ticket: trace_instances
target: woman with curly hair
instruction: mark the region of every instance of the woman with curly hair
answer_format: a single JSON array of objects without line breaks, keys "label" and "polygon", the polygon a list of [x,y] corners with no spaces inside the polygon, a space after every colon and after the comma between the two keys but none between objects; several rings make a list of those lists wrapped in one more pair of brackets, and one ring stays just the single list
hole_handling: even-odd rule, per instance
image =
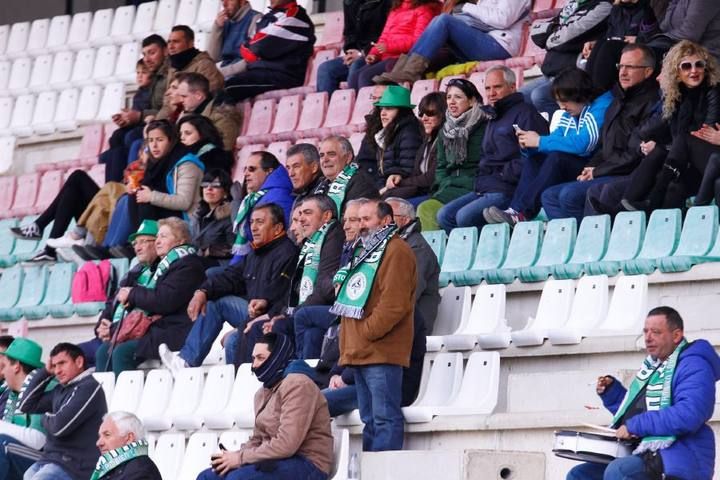
[{"label": "woman with curly hair", "polygon": [[[697,190],[711,154],[718,151],[718,147],[693,134],[705,125],[714,126],[720,119],[720,69],[716,60],[704,47],[689,41],[682,41],[671,48],[663,61],[660,84],[663,93],[662,110],[655,121],[640,129],[640,137],[643,141],[640,148],[645,157],[632,175],[621,204],[627,210],[651,210],[662,207],[681,207],[687,194],[694,194]],[[680,184],[682,193],[676,198],[666,195],[672,182]]]}]

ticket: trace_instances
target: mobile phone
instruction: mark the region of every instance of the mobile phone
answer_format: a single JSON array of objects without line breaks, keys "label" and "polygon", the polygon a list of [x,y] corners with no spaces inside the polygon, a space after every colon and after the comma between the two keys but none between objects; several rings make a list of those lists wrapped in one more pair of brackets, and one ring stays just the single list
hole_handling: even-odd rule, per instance
[{"label": "mobile phone", "polygon": [[517,133],[521,130],[518,124],[513,124],[512,126],[515,132]]},{"label": "mobile phone", "polygon": [[227,451],[226,447],[221,443],[219,443],[219,445],[218,445],[220,450],[223,451]]}]

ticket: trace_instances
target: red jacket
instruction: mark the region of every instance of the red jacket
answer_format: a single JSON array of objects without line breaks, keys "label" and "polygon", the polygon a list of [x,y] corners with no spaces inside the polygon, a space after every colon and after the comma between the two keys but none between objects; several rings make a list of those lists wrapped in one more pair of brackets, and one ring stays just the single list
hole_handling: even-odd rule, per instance
[{"label": "red jacket", "polygon": [[411,48],[434,17],[440,13],[442,3],[438,2],[429,3],[413,8],[411,0],[404,0],[400,6],[391,10],[386,21],[383,31],[376,44],[385,44],[387,50],[382,54],[374,46],[368,54],[376,55],[379,60],[398,57],[402,54],[409,52]]}]

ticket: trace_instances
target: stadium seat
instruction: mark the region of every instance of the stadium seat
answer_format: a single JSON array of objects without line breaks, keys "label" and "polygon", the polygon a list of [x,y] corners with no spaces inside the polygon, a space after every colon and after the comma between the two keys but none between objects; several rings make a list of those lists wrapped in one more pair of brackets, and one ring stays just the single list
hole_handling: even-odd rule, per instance
[{"label": "stadium seat", "polygon": [[3,294],[0,298],[0,310],[8,310],[14,307],[20,299],[24,274],[24,270],[19,266],[13,266],[15,267],[4,269],[0,278],[0,290]]},{"label": "stadium seat", "polygon": [[347,126],[350,119],[355,101],[355,90],[349,89],[345,90],[337,90],[333,93],[329,103],[326,118],[321,127],[315,131],[311,131],[312,135],[322,138],[327,137],[339,128]]},{"label": "stadium seat", "polygon": [[70,88],[62,91],[59,97],[53,121],[53,128],[63,132],[72,131],[76,129],[77,125],[75,121],[78,107],[79,95],[80,95],[78,90],[74,88]]},{"label": "stadium seat", "polygon": [[437,230],[433,231],[423,231],[421,232],[424,238],[431,248],[435,254],[439,264],[442,264],[446,248],[447,240],[447,233],[443,230]]},{"label": "stadium seat", "polygon": [[373,101],[372,94],[375,86],[367,86],[360,89],[357,94],[350,118],[346,125],[337,126],[332,128],[332,132],[339,135],[348,136],[354,135],[357,132],[363,132],[366,128],[365,116],[371,112],[373,108]]},{"label": "stadium seat", "polygon": [[599,261],[605,254],[610,234],[610,218],[607,214],[606,215],[590,216],[584,218],[579,229],[572,257],[566,264],[555,265],[553,269],[553,277],[557,279],[575,279],[581,277],[585,263]]},{"label": "stadium seat", "polygon": [[[16,138],[12,136],[7,136],[5,137],[0,137],[0,174],[6,173],[12,168]],[[0,177],[0,208],[3,212],[8,210],[11,204],[14,193],[15,177]],[[11,182],[12,184],[12,190],[6,185]]]},{"label": "stadium seat", "polygon": [[[517,57],[513,57],[505,60],[504,62],[507,67],[512,68],[518,68],[527,69],[532,68],[535,63],[534,52],[533,48],[534,44],[530,38],[528,26],[524,26],[521,42],[522,42],[520,53]],[[535,2],[535,5],[541,4],[550,0],[540,0]]]},{"label": "stadium seat", "polygon": [[12,134],[19,137],[27,137],[32,136],[33,132],[32,125],[32,121],[34,110],[35,100],[35,96],[31,94],[27,94],[18,96],[16,99],[9,127]]},{"label": "stadium seat", "polygon": [[173,376],[169,369],[155,369],[150,371],[147,375],[141,397],[137,409],[137,415],[142,421],[146,428],[150,430],[164,430],[169,429],[169,425],[163,428],[158,428],[158,419],[163,417],[167,410],[173,389]]},{"label": "stadium seat", "polygon": [[248,158],[251,156],[252,152],[265,150],[265,145],[261,144],[253,144],[244,146],[237,152],[237,160],[234,168],[233,175],[233,181],[236,181],[242,184],[244,181],[244,168]]},{"label": "stadium seat", "polygon": [[424,79],[414,82],[411,92],[411,103],[417,106],[419,103],[427,94],[438,91],[438,81],[434,79]]},{"label": "stadium seat", "polygon": [[223,410],[227,406],[233,386],[234,380],[234,365],[215,365],[210,367],[198,405],[194,412],[182,413],[175,413],[172,418],[174,427],[179,430],[198,430],[203,426],[205,415],[214,414]]},{"label": "stadium seat", "polygon": [[107,84],[116,81],[113,77],[116,69],[118,48],[114,45],[104,45],[96,50],[95,58],[92,75],[92,81],[95,83]]},{"label": "stadium seat", "polygon": [[476,227],[467,227],[463,228],[456,228],[452,230],[448,238],[446,249],[446,253],[441,264],[441,270],[439,278],[439,283],[440,287],[447,286],[453,273],[468,270],[473,265],[475,254],[475,250],[478,243],[478,233]]},{"label": "stadium seat", "polygon": [[469,287],[459,287],[449,286],[440,291],[441,298],[435,323],[433,328],[432,335],[426,337],[426,350],[430,352],[442,350],[444,337],[457,331],[459,326],[465,323],[471,309],[471,291]]},{"label": "stadium seat", "polygon": [[119,281],[126,276],[130,268],[130,260],[127,258],[114,258],[110,260],[111,264],[113,268],[115,276]]},{"label": "stadium seat", "polygon": [[139,370],[132,371],[124,371],[117,377],[113,394],[112,400],[109,404],[108,411],[124,411],[136,414],[141,396],[143,392],[144,380],[144,372]]},{"label": "stadium seat", "polygon": [[123,108],[125,97],[125,85],[122,83],[111,83],[104,88],[102,97],[96,118],[96,121],[103,122],[107,122],[111,120],[113,115]]},{"label": "stadium seat", "polygon": [[164,37],[170,33],[171,29],[174,25],[177,9],[177,0],[159,0],[158,3],[152,29],[155,32],[161,32],[160,34]]},{"label": "stadium seat", "polygon": [[227,429],[232,428],[234,424],[241,428],[250,428],[254,426],[254,406],[253,401],[255,393],[262,385],[251,372],[251,364],[241,364],[238,370],[228,402],[224,409],[208,414],[205,418],[205,424],[206,428],[215,429]]},{"label": "stadium seat", "polygon": [[212,25],[214,22],[221,7],[221,2],[218,0],[201,0],[195,24],[196,31],[208,32],[212,29]]},{"label": "stadium seat", "polygon": [[500,356],[498,352],[474,352],[469,357],[465,369],[459,391],[447,405],[439,409],[438,413],[443,416],[464,415],[487,415],[493,412],[498,403],[500,376]]},{"label": "stadium seat", "polygon": [[568,321],[572,306],[575,290],[575,281],[571,279],[560,280],[550,279],[545,282],[537,309],[536,316],[528,318],[528,323],[524,329],[513,331],[511,335],[512,343],[516,346],[534,346],[541,345],[548,336],[548,330],[564,327]]},{"label": "stadium seat", "polygon": [[360,132],[356,133],[353,133],[349,138],[349,140],[353,148],[353,150],[356,154],[359,152],[362,142],[364,135],[364,133]]},{"label": "stadium seat", "polygon": [[453,334],[444,336],[443,343],[447,351],[466,350],[472,350],[477,344],[479,336],[488,334],[503,333],[510,331],[506,324],[505,316],[506,300],[506,287],[503,283],[496,285],[479,285],[475,293],[470,313]]},{"label": "stadium seat", "polygon": [[45,210],[53,201],[59,192],[63,184],[63,172],[60,170],[48,170],[41,177],[36,200],[33,207],[34,213],[38,214]]},{"label": "stadium seat", "polygon": [[288,94],[310,94],[316,92],[317,75],[319,66],[326,61],[331,60],[337,57],[337,52],[334,50],[321,50],[316,53],[309,63],[305,84],[301,87],[297,87],[286,90],[282,90],[275,92],[266,92],[266,95],[272,98],[276,98]]},{"label": "stadium seat", "polygon": [[131,5],[127,5],[123,6],[119,6],[114,12],[112,18],[112,23],[110,29],[109,35],[103,38],[94,39],[93,44],[97,46],[107,45],[111,43],[120,44],[124,43],[130,40],[130,38],[135,17],[135,6]]},{"label": "stadium seat", "polygon": [[50,74],[48,87],[56,89],[70,87],[70,80],[72,73],[74,61],[74,53],[70,51],[64,51],[62,52],[57,52],[54,56]]},{"label": "stadium seat", "polygon": [[[291,138],[290,134],[295,130],[300,114],[300,108],[302,100],[300,95],[289,95],[283,97],[278,101],[277,108],[271,130],[268,133],[251,138],[252,141],[267,143],[280,140],[282,138]],[[257,101],[256,104],[262,102],[272,102],[272,100]]]},{"label": "stadium seat", "polygon": [[616,215],[608,244],[607,251],[600,261],[585,263],[584,268],[587,275],[600,275],[615,276],[620,272],[624,261],[635,258],[640,250],[645,235],[646,221],[645,212],[621,212]]},{"label": "stadium seat", "polygon": [[8,82],[7,88],[10,93],[15,96],[25,94],[29,92],[29,84],[33,60],[27,56],[22,58],[18,58],[13,61]]},{"label": "stadium seat", "polygon": [[247,441],[252,433],[252,430],[245,430],[241,431],[237,430],[231,430],[227,431],[224,431],[220,434],[219,439],[219,443],[226,447],[228,451],[236,451],[240,450],[241,445]]},{"label": "stadium seat", "polygon": [[105,183],[105,176],[106,164],[97,164],[90,168],[87,173],[98,186],[102,187]]},{"label": "stadium seat", "polygon": [[199,6],[199,0],[179,0],[179,4],[177,8],[177,13],[175,19],[175,25],[186,25],[191,26],[195,24]]},{"label": "stadium seat", "polygon": [[10,29],[10,25],[0,25],[0,59],[5,59],[5,53],[7,48],[9,36]]},{"label": "stadium seat", "polygon": [[[173,423],[174,416],[185,416],[192,415],[197,408],[203,391],[204,378],[203,369],[199,368],[186,368],[179,371],[175,377],[174,385],[171,385],[171,393],[167,405],[160,411],[148,417],[143,417],[143,422],[147,430],[160,431],[171,429]],[[149,374],[146,383],[146,390],[150,379]],[[161,371],[170,373],[167,369]]]},{"label": "stadium seat", "polygon": [[[468,271],[453,272],[450,276],[451,281],[458,286],[478,284],[484,276],[484,272],[490,269],[497,269],[502,265],[506,257],[510,236],[510,228],[508,224],[504,223],[485,225],[482,229],[475,253],[475,259]],[[478,279],[478,274],[482,277]]]},{"label": "stadium seat", "polygon": [[248,125],[247,131],[244,136],[238,137],[236,144],[238,148],[242,148],[245,144],[256,142],[255,137],[269,133],[273,127],[273,123],[275,118],[276,106],[275,100],[269,99],[265,100],[259,100],[255,102],[250,113],[250,117],[245,120]]},{"label": "stadium seat", "polygon": [[336,429],[333,433],[334,443],[333,447],[334,457],[334,461],[328,478],[332,480],[348,480],[348,473],[350,453],[350,437],[348,429]]},{"label": "stadium seat", "polygon": [[422,423],[431,421],[433,417],[441,412],[459,392],[462,383],[463,373],[463,358],[461,353],[440,353],[435,357],[431,367],[425,391],[420,393],[417,400],[411,405],[402,409],[406,423]]},{"label": "stadium seat", "polygon": [[681,231],[681,213],[679,209],[667,209],[663,210],[656,210],[651,214],[642,248],[636,258],[623,262],[622,268],[626,275],[650,274],[654,271],[660,259],[672,255],[677,247]]},{"label": "stadium seat", "polygon": [[112,42],[112,39],[110,35],[113,21],[114,9],[110,8],[95,10],[91,23],[86,47],[99,47]]},{"label": "stadium seat", "polygon": [[133,84],[136,80],[136,65],[139,57],[141,57],[140,47],[138,43],[134,42],[130,42],[122,45],[119,50],[116,67],[112,79],[118,82],[122,81],[127,84]]},{"label": "stadium seat", "polygon": [[114,372],[110,371],[111,372],[95,372],[92,374],[95,379],[102,387],[104,392],[107,405],[111,404],[115,387],[115,376]]},{"label": "stadium seat", "polygon": [[55,114],[58,96],[57,92],[53,91],[46,91],[48,92],[43,92],[38,95],[31,123],[34,134],[45,135],[51,134],[56,130],[53,121]]},{"label": "stadium seat", "polygon": [[25,50],[26,50],[29,34],[30,26],[30,22],[19,22],[13,24],[10,29],[5,55],[7,58],[14,59],[24,57],[26,54]]},{"label": "stadium seat", "polygon": [[344,18],[343,11],[341,10],[331,12],[327,12],[324,17],[325,23],[320,37],[316,42],[315,46],[316,50],[322,48],[338,48],[342,47],[343,40]]},{"label": "stadium seat", "polygon": [[489,283],[512,283],[515,279],[520,268],[534,265],[538,257],[541,247],[544,222],[537,221],[519,222],[515,227],[508,248],[507,255],[505,261],[500,269],[490,270],[485,271],[484,276],[485,280]]},{"label": "stadium seat", "polygon": [[615,285],[607,316],[599,326],[589,332],[587,336],[636,335],[643,330],[643,322],[647,314],[648,294],[648,280],[646,275],[624,275],[619,277]]},{"label": "stadium seat", "polygon": [[[312,130],[320,127],[324,120],[328,104],[328,96],[327,92],[318,92],[309,94],[304,98],[302,109],[298,123],[297,128],[295,132],[291,132],[289,136],[296,141],[305,136],[312,136]],[[287,138],[287,135],[280,135],[281,138]]]},{"label": "stadium seat", "polygon": [[21,294],[14,307],[8,308],[0,308],[0,321],[14,321],[18,320],[23,316],[24,308],[38,306],[42,301],[47,287],[48,271],[47,266],[33,266],[24,268],[24,274],[22,282]]},{"label": "stadium seat", "polygon": [[40,18],[33,21],[30,28],[26,50],[26,54],[34,57],[48,52],[46,48],[48,37],[50,22],[50,18]]},{"label": "stadium seat", "polygon": [[250,117],[252,112],[252,103],[249,99],[238,103],[235,108],[241,117],[242,125],[240,131],[240,136],[245,136],[249,126]]},{"label": "stadium seat", "polygon": [[80,50],[88,47],[89,46],[87,42],[90,30],[92,19],[92,12],[83,12],[74,14],[71,21],[69,31],[67,38],[66,47],[75,50]]},{"label": "stadium seat", "polygon": [[282,165],[285,165],[287,155],[286,154],[287,150],[291,145],[291,141],[279,141],[271,143],[266,147],[266,151],[274,155]]},{"label": "stadium seat", "polygon": [[11,132],[9,128],[10,122],[12,116],[12,112],[14,105],[14,99],[11,97],[0,97],[0,135],[5,136],[11,135]]},{"label": "stadium seat", "polygon": [[[153,23],[156,13],[158,4],[157,0],[138,4],[132,29],[132,36],[135,40],[140,41],[153,32]],[[132,41],[132,38],[125,38],[121,37],[117,40],[124,43],[127,42]],[[169,29],[166,33],[162,33],[161,36],[169,35]]]},{"label": "stadium seat", "polygon": [[181,433],[164,433],[158,437],[152,457],[151,457],[161,474],[163,480],[177,479],[181,465],[185,456],[185,436]]},{"label": "stadium seat", "polygon": [[587,333],[598,326],[606,318],[608,307],[608,277],[604,275],[584,275],[578,282],[571,311],[567,322],[563,328],[551,328],[548,332],[548,338],[553,345],[559,345],[578,344]]},{"label": "stadium seat", "polygon": [[80,86],[93,85],[92,78],[95,60],[96,51],[91,48],[85,48],[76,53],[69,86],[64,84],[61,87]]},{"label": "stadium seat", "polygon": [[66,49],[71,20],[71,15],[59,15],[51,18],[46,46],[46,50],[50,52],[58,52]]},{"label": "stadium seat", "polygon": [[10,77],[12,67],[12,63],[9,61],[0,61],[0,92],[4,92],[7,89]]},{"label": "stadium seat", "polygon": [[53,55],[41,55],[36,57],[33,63],[32,71],[30,77],[28,90],[34,93],[39,93],[48,88],[52,69],[53,59]]},{"label": "stadium seat", "polygon": [[42,319],[50,315],[54,318],[68,318],[73,315],[74,310],[71,301],[71,293],[72,281],[75,270],[75,264],[62,262],[49,266],[50,270],[47,285],[46,293],[40,305],[24,308],[24,317],[32,320],[37,319]]},{"label": "stadium seat", "polygon": [[191,435],[188,442],[180,471],[177,478],[180,480],[195,480],[201,472],[209,467],[209,460],[212,454],[218,453],[218,438],[216,432],[198,432]]},{"label": "stadium seat", "polygon": [[537,261],[533,266],[520,268],[518,274],[519,279],[523,282],[537,282],[546,280],[552,273],[554,265],[563,264],[567,262],[571,256],[573,251],[576,238],[576,218],[565,218],[563,219],[554,219],[547,223],[546,230],[540,254]]},{"label": "stadium seat", "polygon": [[38,173],[29,173],[17,177],[17,185],[16,192],[12,207],[9,213],[12,216],[16,216],[29,215],[36,201],[39,187],[40,178]]},{"label": "stadium seat", "polygon": [[701,263],[705,260],[708,253],[716,243],[718,228],[718,206],[713,205],[694,207],[690,208],[687,213],[677,248],[672,256],[661,258],[658,267],[660,271],[667,273],[686,271],[690,269],[694,264]]}]

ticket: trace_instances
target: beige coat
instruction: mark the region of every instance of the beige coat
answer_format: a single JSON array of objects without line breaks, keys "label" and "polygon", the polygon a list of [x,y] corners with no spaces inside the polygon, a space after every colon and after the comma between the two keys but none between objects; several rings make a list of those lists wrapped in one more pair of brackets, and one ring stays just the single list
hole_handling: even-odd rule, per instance
[{"label": "beige coat", "polygon": [[126,189],[124,184],[117,182],[107,182],[95,195],[77,222],[78,226],[84,226],[92,236],[95,242],[99,244],[103,241],[107,231],[111,217],[118,199],[125,193]]},{"label": "beige coat", "polygon": [[200,200],[200,185],[203,175],[203,171],[196,165],[190,162],[184,162],[172,172],[174,176],[175,194],[170,194],[152,190],[150,203],[155,206],[171,210],[182,211],[190,215],[194,212],[198,205]]},{"label": "beige coat", "polygon": [[227,151],[232,151],[235,146],[236,140],[240,132],[241,121],[241,117],[237,110],[233,107],[228,105],[220,106],[215,105],[214,101],[210,101],[201,114],[206,117],[213,123],[220,133],[223,143],[223,149]]}]

